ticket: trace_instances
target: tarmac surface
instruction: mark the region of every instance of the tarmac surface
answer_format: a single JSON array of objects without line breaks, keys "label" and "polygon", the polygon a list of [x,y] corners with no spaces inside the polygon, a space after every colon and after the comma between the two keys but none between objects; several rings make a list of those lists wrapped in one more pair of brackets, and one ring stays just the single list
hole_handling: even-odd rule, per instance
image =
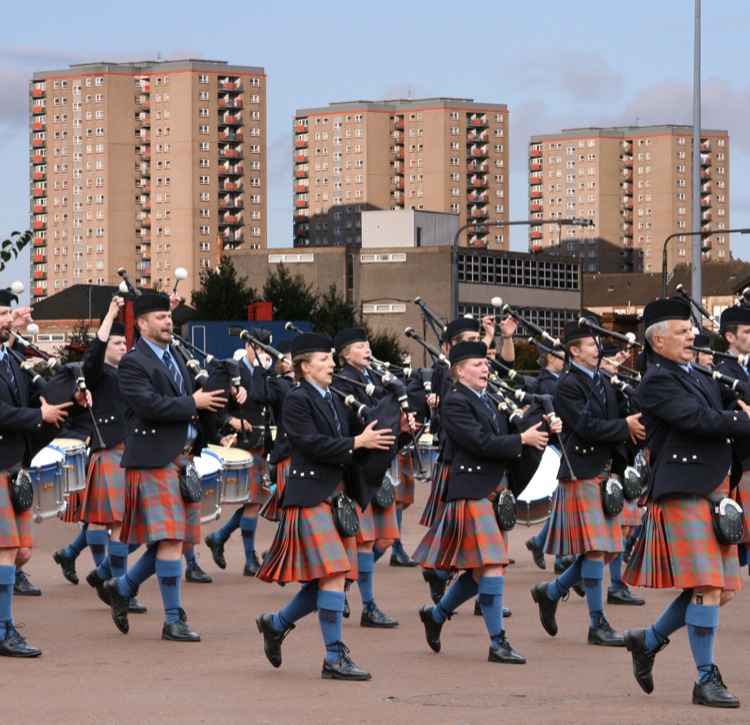
[{"label": "tarmac surface", "polygon": [[[164,612],[155,578],[143,585],[137,598],[149,607],[147,615],[130,615],[130,634],[122,635],[116,629],[109,612],[84,581],[94,562],[86,549],[78,560],[79,586],[66,582],[50,554],[74,538],[77,527],[54,520],[37,525],[37,547],[25,570],[43,596],[14,598],[14,618],[29,643],[43,650],[41,658],[28,660],[0,658],[0,693],[4,723],[258,723],[485,723],[499,721],[514,723],[750,723],[750,630],[750,593],[741,591],[721,613],[715,660],[730,691],[741,699],[744,708],[723,711],[690,704],[695,673],[685,629],[678,631],[655,661],[653,695],[643,693],[632,676],[631,658],[625,649],[587,645],[588,614],[585,602],[573,593],[558,609],[559,634],[553,639],[544,632],[529,592],[530,585],[553,578],[551,556],[543,573],[534,564],[523,542],[540,527],[519,525],[510,533],[510,553],[518,562],[507,570],[504,602],[513,615],[504,621],[509,642],[528,659],[527,665],[506,665],[487,662],[489,642],[482,618],[473,616],[473,601],[466,604],[443,628],[441,653],[435,654],[427,646],[417,609],[431,600],[419,569],[390,568],[387,555],[376,565],[375,597],[382,610],[400,621],[398,629],[378,630],[359,627],[361,601],[355,584],[349,593],[352,617],[344,622],[344,639],[355,662],[373,673],[370,682],[341,682],[320,679],[324,650],[316,615],[301,620],[283,643],[283,664],[277,671],[266,661],[255,615],[280,608],[298,590],[295,584],[283,588],[242,576],[244,558],[239,530],[226,545],[227,570],[218,570],[204,544],[200,548],[202,568],[214,577],[211,584],[182,583],[182,602],[192,627],[201,634],[202,643],[175,643],[160,640]],[[672,591],[633,590],[647,599],[645,607],[606,606],[609,622],[618,630],[651,624],[676,594]],[[404,513],[404,545],[413,552],[424,531],[418,522],[428,487],[417,484],[417,504]],[[269,546],[274,526],[261,519],[256,542],[259,553]],[[218,528],[232,512],[226,508],[221,519],[204,526],[204,535]]]}]

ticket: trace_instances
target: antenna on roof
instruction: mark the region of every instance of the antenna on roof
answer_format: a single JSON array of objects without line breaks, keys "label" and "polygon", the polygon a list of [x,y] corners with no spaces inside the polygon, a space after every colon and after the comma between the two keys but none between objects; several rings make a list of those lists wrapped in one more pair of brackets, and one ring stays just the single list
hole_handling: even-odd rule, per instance
[{"label": "antenna on roof", "polygon": [[411,86],[409,83],[408,88],[408,100],[412,100]]}]

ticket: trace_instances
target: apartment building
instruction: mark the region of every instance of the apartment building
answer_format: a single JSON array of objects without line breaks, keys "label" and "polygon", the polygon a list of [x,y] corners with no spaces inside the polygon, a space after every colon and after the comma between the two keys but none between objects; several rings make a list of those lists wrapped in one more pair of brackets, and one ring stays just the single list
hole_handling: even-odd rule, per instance
[{"label": "apartment building", "polygon": [[185,295],[200,284],[201,270],[213,265],[223,248],[267,246],[266,197],[266,78],[263,68],[189,59],[185,60],[79,64],[58,70],[35,72],[30,84],[31,226],[34,232],[31,263],[31,297],[33,303],[74,284],[118,284],[118,268],[125,268],[134,284],[171,289],[175,282],[174,270],[181,266],[189,272],[179,291]]},{"label": "apartment building", "polygon": [[294,120],[294,247],[340,246],[353,247],[362,245],[361,212],[372,210],[425,210],[458,214],[461,225],[470,224],[461,240],[462,245],[508,249],[508,230],[487,225],[508,218],[508,110],[504,104],[481,104],[465,98],[430,98],[414,100],[362,101],[332,103],[325,107],[298,110]]},{"label": "apartment building", "polygon": [[[692,127],[681,125],[566,129],[559,133],[533,136],[529,144],[529,217],[540,221],[530,227],[530,250],[579,257],[584,273],[661,272],[663,244],[671,234],[678,234],[667,246],[667,264],[669,270],[692,259],[692,237],[679,231],[692,232]],[[729,235],[721,232],[729,228],[729,137],[726,130],[704,130],[701,135],[700,176],[701,231],[713,232],[707,239],[712,247],[710,259],[724,263],[730,259]],[[592,219],[594,228],[583,228],[542,220],[569,219],[574,217]]]}]

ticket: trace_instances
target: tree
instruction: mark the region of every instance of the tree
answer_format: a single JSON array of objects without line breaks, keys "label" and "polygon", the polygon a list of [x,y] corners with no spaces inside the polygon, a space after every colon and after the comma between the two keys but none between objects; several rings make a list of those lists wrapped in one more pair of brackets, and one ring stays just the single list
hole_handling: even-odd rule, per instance
[{"label": "tree", "polygon": [[193,291],[191,295],[191,305],[194,309],[196,318],[204,320],[247,320],[247,306],[257,301],[256,290],[247,286],[247,277],[238,278],[234,264],[230,257],[222,256],[219,268],[206,270],[200,289]]},{"label": "tree", "polygon": [[84,351],[91,345],[92,336],[89,331],[89,327],[86,321],[80,320],[74,327],[69,338],[68,344],[57,347],[54,352],[55,356],[59,359],[62,364],[81,361]]},{"label": "tree", "polygon": [[341,330],[359,325],[354,304],[338,293],[337,287],[335,283],[329,287],[328,292],[318,298],[315,312],[310,318],[315,331],[329,334],[332,338]]},{"label": "tree", "polygon": [[318,303],[318,294],[313,291],[312,283],[307,283],[303,275],[299,272],[294,275],[281,263],[277,269],[276,273],[269,273],[263,288],[263,300],[272,303],[274,319],[283,320],[312,320],[316,314]]},{"label": "tree", "polygon": [[397,364],[401,363],[403,357],[406,353],[406,349],[400,344],[399,337],[395,332],[382,330],[377,332],[372,332],[367,324],[363,325],[367,331],[367,337],[370,344],[371,351],[375,358],[384,362],[389,362]]},{"label": "tree", "polygon": [[0,272],[5,270],[7,263],[11,261],[11,257],[17,258],[19,253],[24,247],[28,245],[32,237],[32,231],[28,230],[22,234],[16,230],[12,232],[9,239],[4,240],[0,246]]}]

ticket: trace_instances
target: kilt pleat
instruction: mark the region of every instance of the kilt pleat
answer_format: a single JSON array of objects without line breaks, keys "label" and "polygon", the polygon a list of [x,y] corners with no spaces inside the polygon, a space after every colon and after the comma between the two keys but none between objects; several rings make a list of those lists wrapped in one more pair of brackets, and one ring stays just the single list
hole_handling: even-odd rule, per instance
[{"label": "kilt pleat", "polygon": [[620,515],[620,523],[622,527],[631,526],[637,526],[641,524],[643,509],[639,506],[637,500],[630,501],[626,499],[624,502],[624,508]]},{"label": "kilt pleat", "polygon": [[201,503],[186,503],[179,492],[179,467],[187,462],[187,457],[182,456],[164,468],[146,469],[126,468],[126,483],[125,512],[122,523],[121,540],[133,544],[144,544],[149,545],[164,540],[176,540],[195,544],[200,541],[200,527]]},{"label": "kilt pleat", "polygon": [[740,481],[732,492],[732,496],[741,506],[743,510],[744,532],[743,539],[741,543],[746,544],[750,543],[750,471],[744,471]]},{"label": "kilt pleat", "polygon": [[77,523],[81,518],[83,498],[86,492],[77,491],[71,493],[66,496],[66,505],[62,514],[58,514],[60,519],[66,523]]},{"label": "kilt pleat", "polygon": [[395,503],[384,510],[372,502],[363,513],[358,503],[356,506],[360,524],[360,530],[356,537],[357,544],[375,541],[381,539],[400,539],[396,515],[396,508]]},{"label": "kilt pleat", "polygon": [[563,556],[579,554],[595,551],[610,553],[624,551],[620,516],[609,517],[604,514],[601,501],[600,483],[606,478],[603,474],[592,479],[569,481],[561,481],[556,489],[550,521],[550,526],[545,544],[545,553]]},{"label": "kilt pleat", "polygon": [[423,526],[431,527],[438,517],[444,504],[444,496],[446,489],[448,477],[450,473],[451,464],[447,462],[436,462],[434,470],[433,479],[431,483],[431,489],[421,518],[419,523]]},{"label": "kilt pleat", "polygon": [[291,464],[291,457],[288,457],[276,463],[277,480],[276,488],[259,510],[259,515],[273,522],[278,522],[281,518],[281,511],[280,502],[284,489],[286,481]]},{"label": "kilt pleat", "polygon": [[252,466],[248,473],[248,491],[249,495],[248,500],[248,504],[263,504],[269,496],[269,489],[264,486],[264,472],[267,466],[266,461],[262,455],[262,449],[252,449],[248,452],[252,454]]},{"label": "kilt pleat", "polygon": [[398,454],[398,484],[395,488],[396,500],[396,504],[401,504],[404,508],[414,503],[415,493],[414,466],[413,456],[411,451],[406,451]]},{"label": "kilt pleat", "polygon": [[506,543],[497,524],[492,503],[487,499],[472,500],[466,499],[457,499],[444,505],[438,518],[423,537],[412,558],[426,568],[437,569],[454,572],[459,570],[472,569],[488,565],[504,565],[508,563]]},{"label": "kilt pleat", "polygon": [[81,520],[88,523],[105,524],[122,521],[125,510],[125,490],[126,486],[125,471],[119,464],[124,450],[124,443],[110,448],[99,450],[92,453],[87,479],[87,486],[80,515]]},{"label": "kilt pleat", "polygon": [[34,547],[33,516],[33,507],[28,511],[17,513],[13,508],[10,498],[8,485],[9,475],[7,470],[0,469],[0,548]]}]

